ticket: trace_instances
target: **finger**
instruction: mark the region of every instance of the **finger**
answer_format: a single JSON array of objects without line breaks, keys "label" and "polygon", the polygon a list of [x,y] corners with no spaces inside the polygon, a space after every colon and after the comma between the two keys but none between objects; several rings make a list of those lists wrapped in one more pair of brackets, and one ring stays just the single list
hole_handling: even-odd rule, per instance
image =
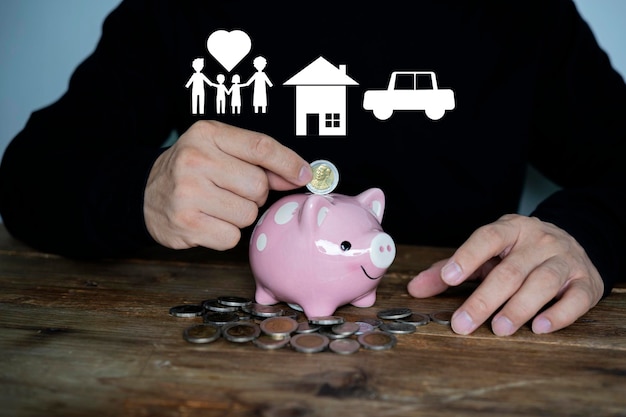
[{"label": "finger", "polygon": [[519,236],[519,229],[508,222],[509,216],[504,216],[496,222],[479,228],[461,245],[443,268],[441,274],[443,281],[452,286],[458,285],[469,277],[484,264],[494,257],[501,255],[506,254],[515,243]]},{"label": "finger", "polygon": [[537,334],[541,334],[553,332],[559,330],[572,324],[589,310],[597,304],[598,300],[594,295],[593,289],[582,279],[577,279],[569,282],[561,298],[553,305],[540,314],[533,320],[532,327],[533,332]]},{"label": "finger", "polygon": [[556,296],[570,275],[570,268],[563,258],[557,257],[551,257],[538,266],[529,274],[524,283],[492,320],[492,331],[499,336],[507,336],[513,334]]},{"label": "finger", "polygon": [[461,334],[470,334],[485,321],[518,290],[532,269],[533,263],[528,261],[533,256],[520,251],[510,254],[499,263],[491,272],[453,315],[451,325],[455,332]]},{"label": "finger", "polygon": [[421,272],[412,279],[408,284],[407,289],[411,296],[418,298],[424,298],[433,296],[446,290],[449,286],[441,280],[441,267],[446,263],[445,259],[434,264],[429,268]]},{"label": "finger", "polygon": [[207,137],[215,141],[221,150],[251,164],[259,166],[295,185],[300,186],[304,185],[312,180],[312,171],[310,165],[294,151],[284,146],[274,139],[267,135],[217,122],[206,122],[210,126],[207,130]]}]

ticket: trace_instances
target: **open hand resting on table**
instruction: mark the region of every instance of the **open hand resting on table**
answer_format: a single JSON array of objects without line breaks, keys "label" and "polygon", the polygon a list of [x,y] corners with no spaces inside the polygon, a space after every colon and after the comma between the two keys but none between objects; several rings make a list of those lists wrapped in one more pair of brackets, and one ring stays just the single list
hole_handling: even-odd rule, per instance
[{"label": "open hand resting on table", "polygon": [[267,135],[212,121],[195,122],[176,142],[156,160],[149,175],[144,196],[144,212],[146,227],[153,238],[162,245],[174,249],[182,249],[199,246],[220,250],[225,250],[234,247],[241,238],[241,228],[251,225],[256,219],[259,207],[265,203],[270,190],[290,190],[304,185],[312,179],[311,166],[295,153]]},{"label": "open hand resting on table", "polygon": [[[469,334],[496,312],[491,323],[494,334],[502,336],[511,335],[532,318],[532,330],[536,333],[546,333],[556,331],[569,325],[597,304],[602,297],[604,285],[599,273],[576,240],[562,229],[538,219],[510,214],[478,229],[458,248],[450,259],[439,261],[415,277],[408,285],[408,291],[412,296],[422,298],[440,293],[446,289],[470,279],[482,279],[480,285],[456,311],[453,315],[451,324],[454,331],[460,334]],[[537,315],[540,310],[555,298],[557,302]]]}]

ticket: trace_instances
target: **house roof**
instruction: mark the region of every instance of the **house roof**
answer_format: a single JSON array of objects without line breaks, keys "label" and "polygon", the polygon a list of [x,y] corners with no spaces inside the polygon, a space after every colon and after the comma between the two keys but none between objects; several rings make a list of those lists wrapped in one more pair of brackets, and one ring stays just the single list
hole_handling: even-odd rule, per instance
[{"label": "house roof", "polygon": [[322,85],[326,86],[331,85],[357,85],[359,84],[345,73],[345,66],[336,67],[324,58],[320,56],[299,72],[294,75],[282,85]]}]

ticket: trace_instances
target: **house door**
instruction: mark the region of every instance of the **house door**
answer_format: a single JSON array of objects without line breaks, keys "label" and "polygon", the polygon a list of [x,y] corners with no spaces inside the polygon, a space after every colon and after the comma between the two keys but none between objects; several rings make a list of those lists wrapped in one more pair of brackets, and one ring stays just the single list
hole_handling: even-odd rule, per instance
[{"label": "house door", "polygon": [[308,113],[306,119],[306,135],[309,136],[319,136],[319,114],[315,113],[315,114]]}]

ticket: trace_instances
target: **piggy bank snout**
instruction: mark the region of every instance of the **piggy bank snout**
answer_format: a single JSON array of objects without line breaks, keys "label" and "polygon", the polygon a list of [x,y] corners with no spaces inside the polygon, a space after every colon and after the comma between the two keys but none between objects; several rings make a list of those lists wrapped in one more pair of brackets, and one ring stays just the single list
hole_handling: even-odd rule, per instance
[{"label": "piggy bank snout", "polygon": [[374,237],[370,246],[370,257],[373,265],[381,269],[386,269],[391,265],[395,258],[396,252],[396,247],[394,241],[388,234],[381,232]]}]

